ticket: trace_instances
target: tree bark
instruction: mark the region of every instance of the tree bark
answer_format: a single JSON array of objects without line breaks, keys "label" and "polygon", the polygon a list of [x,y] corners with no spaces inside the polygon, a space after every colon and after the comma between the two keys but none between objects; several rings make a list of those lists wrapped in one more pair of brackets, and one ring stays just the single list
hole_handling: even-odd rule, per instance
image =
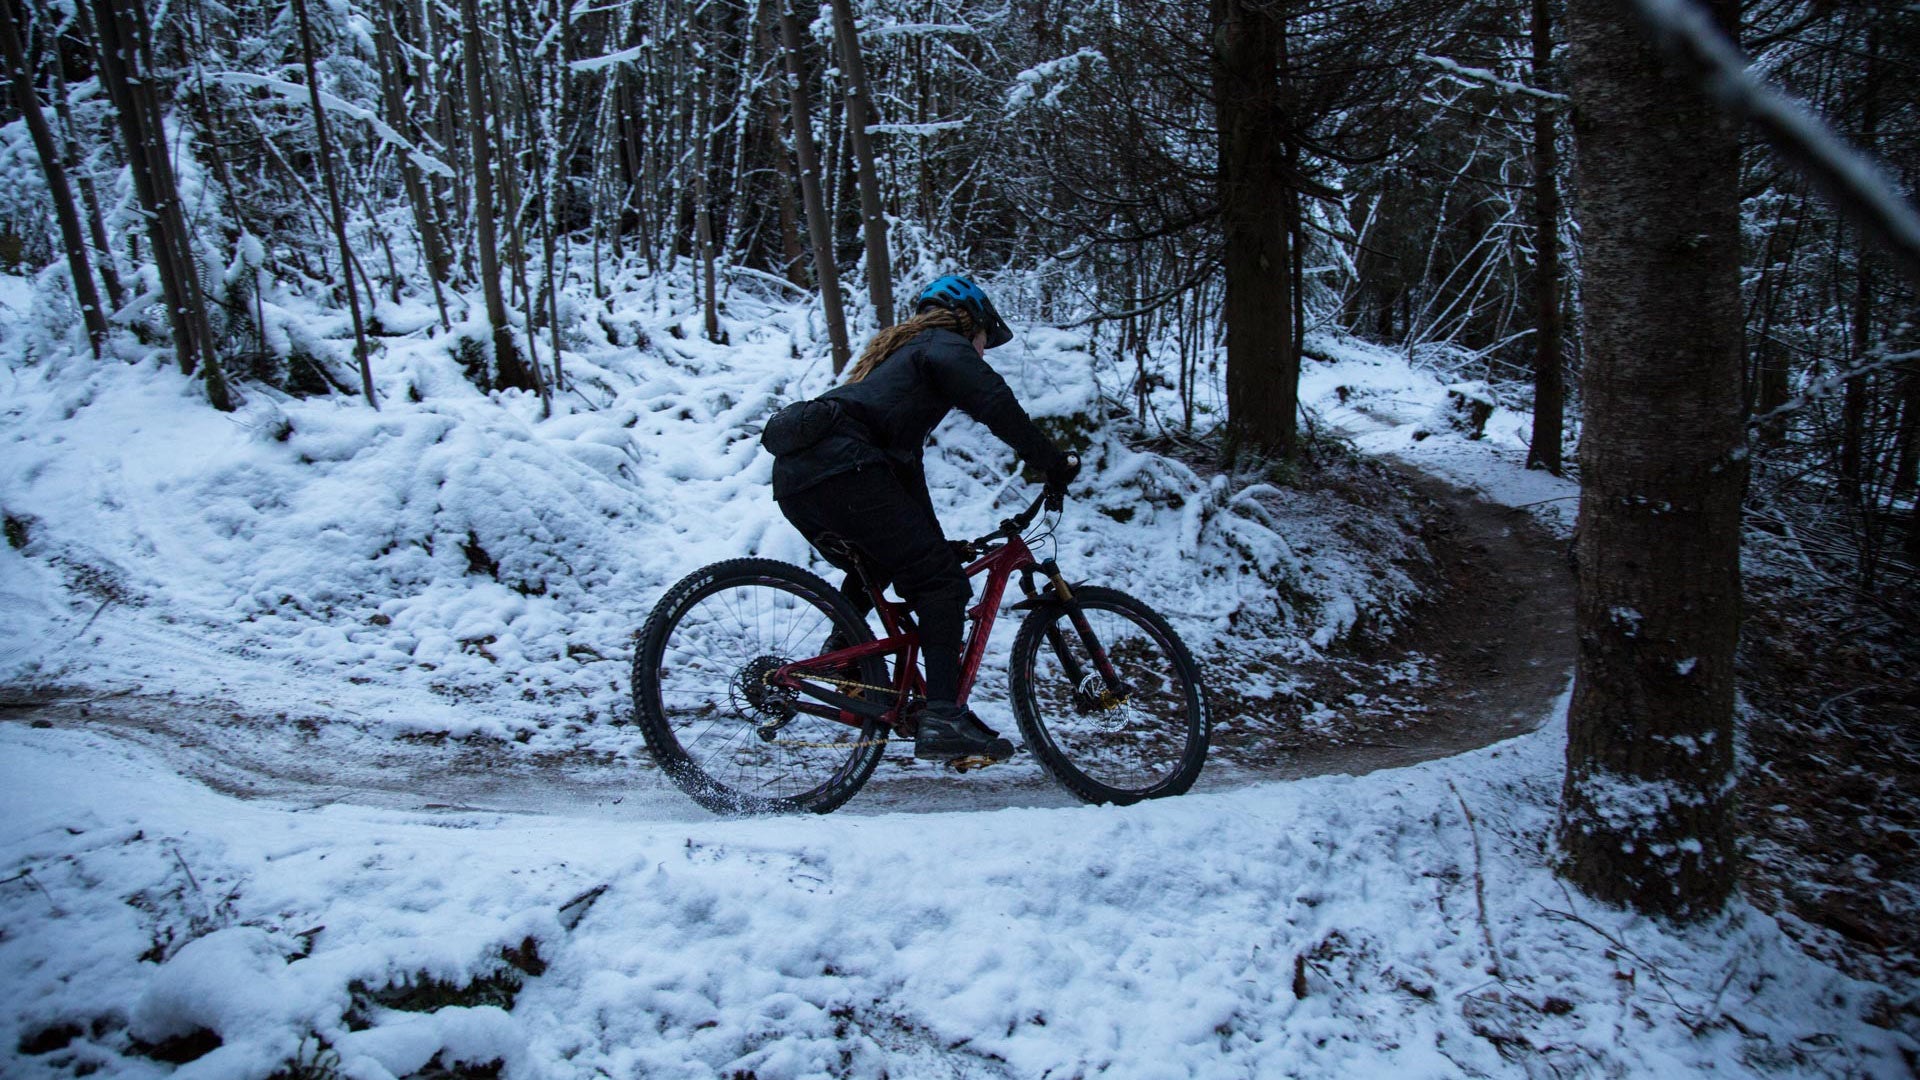
[{"label": "tree bark", "polygon": [[1585,258],[1586,426],[1580,449],[1578,649],[1560,830],[1565,876],[1594,898],[1683,921],[1720,912],[1735,885],[1732,792],[1734,655],[1738,635],[1740,510],[1746,469],[1742,392],[1737,128],[1682,69],[1652,49],[1621,0],[1570,0],[1569,24]]},{"label": "tree bark", "polygon": [[479,256],[481,279],[493,344],[495,389],[535,390],[539,388],[515,344],[501,287],[497,245],[491,154],[487,126],[488,112],[482,85],[482,65],[487,59],[481,43],[477,0],[460,0],[463,71],[467,101],[466,123],[473,174],[475,241]]},{"label": "tree bark", "polygon": [[800,25],[787,0],[781,0],[780,20],[796,156],[799,164],[802,199],[831,346],[833,372],[838,376],[852,358],[833,253],[832,237],[821,190],[820,159],[812,136],[810,103],[802,54]]},{"label": "tree bark", "polygon": [[40,106],[25,54],[18,7],[13,0],[0,0],[0,56],[4,57],[17,102],[28,128],[56,212],[71,278],[95,359],[101,359],[110,330],[95,285],[81,222],[66,175],[62,157]]},{"label": "tree bark", "polygon": [[354,259],[346,230],[345,211],[337,175],[332,160],[331,147],[324,109],[321,102],[313,38],[305,0],[291,0],[300,36],[302,57],[309,89],[309,99],[315,127],[317,152],[330,210],[330,221],[341,256],[341,281],[346,291],[355,339],[355,354],[365,397],[371,407],[379,407],[370,367],[370,355],[357,287],[353,277]]},{"label": "tree bark", "polygon": [[[398,164],[414,219],[422,256],[434,295],[443,332],[451,328],[443,288],[448,274],[448,263],[438,225],[433,212],[426,181],[410,156],[403,153],[399,157]],[[394,53],[392,41],[398,34],[398,23],[391,8],[386,14],[385,33],[374,34],[383,100],[390,125],[418,142],[418,133],[408,114],[401,86],[402,68]]]},{"label": "tree bark", "polygon": [[[1856,508],[1864,509],[1863,488],[1866,482],[1866,417],[1868,409],[1868,378],[1860,375],[1845,382],[1842,407],[1842,440],[1839,469],[1843,496]],[[1863,232],[1858,236],[1853,300],[1851,314],[1850,366],[1857,367],[1867,363],[1872,340],[1873,288],[1870,247],[1872,240]],[[1861,85],[1861,146],[1867,153],[1874,153],[1878,122],[1877,88],[1879,79],[1877,59],[1878,45],[1874,24],[1870,23],[1866,33],[1865,70]],[[1874,543],[1869,536],[1863,546],[1863,559]]]},{"label": "tree bark", "polygon": [[[1527,468],[1540,468],[1558,477],[1562,472],[1562,445],[1564,430],[1564,393],[1559,236],[1560,201],[1555,107],[1538,100],[1533,105],[1534,236],[1536,257],[1533,285],[1535,317],[1534,404]],[[1549,89],[1552,46],[1549,0],[1532,0],[1531,34],[1533,83],[1540,89]]]},{"label": "tree bark", "polygon": [[101,78],[113,102],[137,196],[146,215],[150,240],[182,374],[200,373],[211,405],[223,412],[236,407],[214,348],[190,236],[181,211],[152,71],[151,30],[143,0],[94,0],[94,24],[100,47],[97,53]]},{"label": "tree bark", "polygon": [[1215,102],[1219,131],[1219,196],[1225,277],[1226,375],[1230,448],[1290,459],[1297,449],[1298,369],[1292,346],[1291,264],[1287,230],[1285,157],[1277,74],[1280,27],[1273,16],[1246,0],[1213,0]]},{"label": "tree bark", "polygon": [[882,206],[869,128],[874,123],[862,52],[849,0],[831,0],[834,34],[845,84],[847,131],[856,166],[867,263],[869,294],[879,328],[886,328],[894,323],[894,306],[891,283],[891,268],[887,237],[888,227]]},{"label": "tree bark", "polygon": [[711,134],[712,82],[710,71],[698,71],[699,90],[693,135],[695,140],[694,169],[695,230],[703,284],[703,313],[705,334],[709,342],[724,343],[724,336],[719,323],[718,314],[715,237],[710,200],[709,182]]},{"label": "tree bark", "polygon": [[[95,266],[113,309],[117,311],[125,306],[127,298],[116,268],[114,250],[105,230],[100,199],[87,169],[82,166],[82,159],[75,133],[77,129],[70,109],[68,88],[60,63],[52,66],[56,112],[60,120],[66,164],[78,186],[87,214],[87,222],[97,262]],[[76,20],[83,34],[87,34],[88,17],[84,5],[76,5]]]}]

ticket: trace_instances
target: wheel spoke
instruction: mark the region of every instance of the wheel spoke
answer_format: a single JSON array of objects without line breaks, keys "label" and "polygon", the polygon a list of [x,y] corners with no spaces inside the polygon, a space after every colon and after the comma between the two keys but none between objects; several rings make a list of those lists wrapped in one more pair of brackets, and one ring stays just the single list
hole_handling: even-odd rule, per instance
[{"label": "wheel spoke", "polygon": [[[857,729],[793,710],[799,695],[771,682],[779,667],[813,656],[840,620],[855,619],[826,584],[784,564],[745,560],[700,571],[669,592],[643,632],[643,655],[636,656],[636,709],[649,730],[649,744],[675,781],[707,806],[724,810],[831,809],[858,787],[881,754],[877,720]],[[878,659],[869,662],[867,675],[881,669]]]},{"label": "wheel spoke", "polygon": [[1202,764],[1206,734],[1204,698],[1193,663],[1170,629],[1135,600],[1113,591],[1089,587],[1081,591],[1081,604],[1093,637],[1105,653],[1122,685],[1112,688],[1100,674],[1084,638],[1060,609],[1045,609],[1033,618],[1049,621],[1083,677],[1076,686],[1044,631],[1050,623],[1042,621],[1023,628],[1016,652],[1015,705],[1032,748],[1044,766],[1078,795],[1098,801],[1123,801],[1186,790]]}]

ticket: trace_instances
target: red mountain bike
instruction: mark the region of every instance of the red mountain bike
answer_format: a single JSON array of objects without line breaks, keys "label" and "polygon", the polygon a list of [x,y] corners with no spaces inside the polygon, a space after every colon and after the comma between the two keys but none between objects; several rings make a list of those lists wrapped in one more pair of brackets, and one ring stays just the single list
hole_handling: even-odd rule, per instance
[{"label": "red mountain bike", "polygon": [[[879,639],[839,590],[808,571],[779,561],[745,558],[714,563],[682,579],[660,600],[637,636],[633,675],[635,706],[650,752],[671,779],[700,804],[719,813],[830,812],[852,797],[871,776],[890,736],[914,737],[909,706],[924,694],[917,632],[904,605],[869,587],[885,636]],[[966,704],[1009,583],[1017,576],[1025,598],[1009,606],[1028,612],[1013,642],[1008,689],[1025,744],[1051,776],[1084,801],[1121,804],[1185,793],[1201,772],[1208,744],[1209,716],[1199,668],[1168,622],[1141,602],[1114,589],[1066,583],[1054,561],[1036,559],[1025,534],[1044,509],[1057,514],[1061,498],[1044,494],[997,530],[969,543],[978,556],[965,573],[987,576],[963,655],[959,702]]]}]

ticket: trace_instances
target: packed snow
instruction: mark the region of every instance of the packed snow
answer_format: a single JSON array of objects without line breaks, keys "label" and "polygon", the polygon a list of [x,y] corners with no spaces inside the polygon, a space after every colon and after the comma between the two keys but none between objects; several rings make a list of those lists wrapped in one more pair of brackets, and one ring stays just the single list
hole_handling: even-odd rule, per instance
[{"label": "packed snow", "polygon": [[[1564,739],[1564,698],[1530,735],[1444,761],[1364,775],[1233,785],[1127,809],[1006,804],[995,787],[955,777],[939,812],[896,805],[805,819],[717,820],[666,787],[623,726],[628,637],[666,585],[705,561],[751,553],[819,565],[773,510],[755,428],[775,404],[828,386],[818,328],[805,307],[730,291],[727,347],[702,342],[689,298],[655,281],[623,289],[613,311],[569,321],[568,390],[547,419],[532,396],[475,392],[459,370],[454,336],[389,337],[377,362],[382,411],[350,398],[291,399],[251,385],[241,413],[215,414],[177,372],[123,340],[124,364],[53,347],[34,284],[0,277],[0,357],[0,497],[9,543],[0,549],[0,680],[7,688],[244,704],[197,754],[245,756],[248,736],[364,750],[364,782],[417,756],[475,746],[623,770],[634,798],[533,790],[436,809],[278,791],[247,798],[182,776],[182,747],[90,724],[0,725],[0,1073],[22,1077],[335,1075],[370,1080],[501,1063],[506,1077],[1738,1075],[1906,1075],[1920,1042],[1879,1025],[1903,991],[1857,982],[1802,954],[1767,915],[1741,905],[1715,924],[1682,931],[1590,904],[1561,887],[1548,866]],[[1083,334],[1028,325],[994,360],[1037,416],[1088,441],[1089,472],[1054,537],[1070,573],[1123,587],[1165,611],[1201,655],[1307,657],[1351,632],[1360,611],[1395,611],[1414,591],[1350,530],[1316,518],[1313,498],[1248,474],[1213,479],[1127,441],[1098,388],[1117,379]],[[1325,337],[1302,384],[1318,423],[1368,454],[1390,454],[1565,528],[1574,510],[1570,484],[1523,470],[1525,412],[1405,353]],[[1004,448],[961,418],[938,431],[928,469],[952,534],[983,533],[1030,493]],[[340,328],[281,296],[280,325],[338,357]],[[424,326],[420,310],[393,309],[383,326]]]}]

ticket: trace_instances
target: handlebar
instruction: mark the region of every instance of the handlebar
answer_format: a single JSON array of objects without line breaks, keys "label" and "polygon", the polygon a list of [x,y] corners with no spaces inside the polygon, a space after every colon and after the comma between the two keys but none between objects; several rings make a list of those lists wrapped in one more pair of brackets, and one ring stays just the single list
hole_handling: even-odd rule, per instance
[{"label": "handlebar", "polygon": [[[1014,538],[1024,533],[1043,509],[1057,513],[1063,509],[1066,492],[1047,485],[1021,513],[1003,520],[998,528],[985,536],[965,542],[968,547],[975,550],[984,548],[999,540]],[[1078,455],[1069,455],[1073,459],[1077,472]]]},{"label": "handlebar", "polygon": [[984,548],[1000,540],[1011,539],[1024,533],[1044,508],[1056,512],[1064,505],[1064,493],[1044,489],[1021,513],[1003,520],[997,529],[987,535],[966,542],[974,549]]}]

